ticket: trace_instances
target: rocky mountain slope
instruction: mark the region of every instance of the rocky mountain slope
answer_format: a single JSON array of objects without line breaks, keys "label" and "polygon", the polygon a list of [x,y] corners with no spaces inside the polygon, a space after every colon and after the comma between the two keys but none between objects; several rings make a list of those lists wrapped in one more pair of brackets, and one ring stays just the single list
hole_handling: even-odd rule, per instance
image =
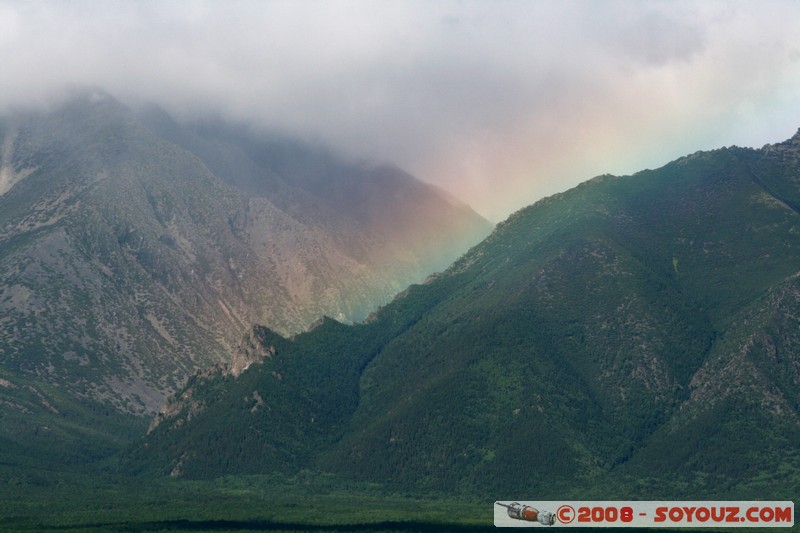
[{"label": "rocky mountain slope", "polygon": [[800,491],[800,323],[800,133],[788,141],[757,150],[734,147],[694,154],[659,168],[624,177],[602,176],[518,212],[442,274],[403,293],[366,325],[346,326],[329,319],[310,332],[288,339],[262,327],[253,331],[250,353],[257,361],[237,378],[216,371],[197,376],[173,399],[145,439],[124,456],[128,468],[195,478],[231,473],[319,471],[407,490],[574,497],[666,498],[730,497],[789,498]]},{"label": "rocky mountain slope", "polygon": [[87,90],[48,112],[14,112],[0,119],[0,384],[0,398],[6,418],[1,437],[22,443],[31,434],[64,422],[66,433],[94,424],[92,411],[149,415],[196,370],[225,360],[254,322],[263,323],[285,335],[300,332],[326,313],[343,321],[358,321],[404,287],[445,266],[491,230],[488,223],[465,206],[398,169],[349,162],[324,149],[277,137],[260,135],[224,124],[180,125],[155,107],[142,112],[131,110],[101,91]]}]

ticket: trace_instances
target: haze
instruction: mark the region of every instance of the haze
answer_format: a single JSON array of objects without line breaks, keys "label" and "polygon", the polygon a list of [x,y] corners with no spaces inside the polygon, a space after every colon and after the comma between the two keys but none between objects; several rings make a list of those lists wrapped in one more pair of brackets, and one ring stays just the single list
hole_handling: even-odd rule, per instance
[{"label": "haze", "polygon": [[0,2],[0,108],[47,105],[59,100],[68,86],[97,85],[129,103],[157,102],[179,118],[217,116],[322,142],[358,158],[395,162],[426,181],[439,185],[496,222],[522,206],[602,173],[624,174],[661,165],[686,153],[728,145],[759,146],[791,137],[800,125],[800,3],[792,1],[726,2],[648,2],[376,1],[76,2]]}]

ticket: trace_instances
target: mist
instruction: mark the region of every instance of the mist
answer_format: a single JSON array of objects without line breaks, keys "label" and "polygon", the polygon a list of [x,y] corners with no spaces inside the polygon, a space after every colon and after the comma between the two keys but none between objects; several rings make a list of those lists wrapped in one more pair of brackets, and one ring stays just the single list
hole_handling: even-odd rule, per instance
[{"label": "mist", "polygon": [[530,203],[602,173],[624,174],[659,166],[686,153],[728,145],[757,146],[786,139],[800,127],[800,3],[791,1],[729,2],[496,1],[250,1],[208,2],[154,1],[0,2],[0,110],[57,103],[74,86],[94,85],[131,104],[155,102],[180,119],[219,117],[320,142],[354,157],[397,163],[418,177],[444,188],[494,222]]}]

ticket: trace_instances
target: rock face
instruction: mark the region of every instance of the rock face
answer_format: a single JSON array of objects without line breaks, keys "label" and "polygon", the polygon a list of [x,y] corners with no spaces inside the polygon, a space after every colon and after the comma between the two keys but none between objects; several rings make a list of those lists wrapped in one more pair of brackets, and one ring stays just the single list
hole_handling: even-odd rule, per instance
[{"label": "rock face", "polygon": [[[275,136],[260,136],[221,124],[188,126],[177,124],[157,108],[136,113],[103,92],[88,90],[52,111],[11,114],[0,119],[0,376],[12,383],[20,380],[51,384],[74,400],[112,406],[119,413],[150,414],[197,369],[227,361],[252,323],[263,323],[284,334],[298,333],[325,313],[343,321],[357,321],[408,284],[445,265],[491,229],[487,221],[400,170],[349,163],[325,150]],[[231,369],[237,373],[246,365],[236,361]]]},{"label": "rock face", "polygon": [[229,366],[227,370],[232,376],[237,377],[245,370],[254,364],[261,363],[264,358],[272,357],[276,355],[276,349],[274,345],[270,344],[263,328],[256,326],[248,333],[234,352]]}]

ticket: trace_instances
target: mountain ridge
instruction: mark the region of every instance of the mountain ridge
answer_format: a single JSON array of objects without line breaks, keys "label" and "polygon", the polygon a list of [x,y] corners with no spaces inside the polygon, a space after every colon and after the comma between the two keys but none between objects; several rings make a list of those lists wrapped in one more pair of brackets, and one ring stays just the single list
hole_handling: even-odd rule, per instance
[{"label": "mountain ridge", "polygon": [[[789,496],[800,486],[800,465],[796,460],[800,421],[797,328],[800,216],[787,204],[800,198],[797,142],[792,141],[757,150],[734,147],[692,154],[657,169],[622,177],[602,176],[516,212],[443,273],[405,291],[368,323],[357,326],[327,325],[284,342],[277,356],[243,372],[237,380],[210,379],[208,388],[196,387],[193,395],[211,394],[203,410],[179,428],[163,424],[127,455],[130,464],[168,474],[181,456],[181,475],[188,477],[310,469],[405,490],[516,493],[688,497],[699,490],[715,498],[751,495],[771,480],[774,495]],[[270,408],[252,412],[254,393]]]}]

